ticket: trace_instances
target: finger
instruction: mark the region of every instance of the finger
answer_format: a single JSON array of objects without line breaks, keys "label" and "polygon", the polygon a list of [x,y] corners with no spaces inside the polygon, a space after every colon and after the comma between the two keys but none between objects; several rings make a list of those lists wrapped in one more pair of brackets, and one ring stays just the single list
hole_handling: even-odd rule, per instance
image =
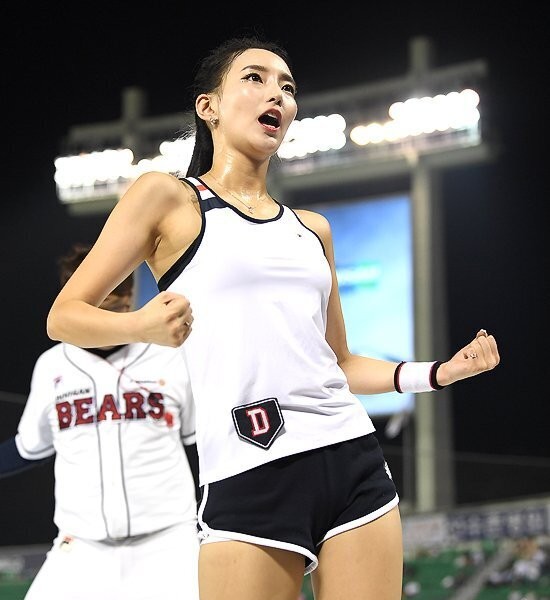
[{"label": "finger", "polygon": [[487,337],[491,351],[492,354],[499,359],[500,359],[499,353],[497,345],[496,340],[493,335],[491,335]]},{"label": "finger", "polygon": [[494,336],[490,335],[487,339],[488,345],[488,361],[491,369],[498,365],[500,361],[500,357],[496,341]]},{"label": "finger", "polygon": [[191,326],[194,320],[194,318],[192,314],[192,310],[190,306],[189,305],[183,313],[182,313],[181,317],[184,323],[187,327]]},{"label": "finger", "polygon": [[186,320],[183,324],[183,326],[181,334],[181,339],[182,343],[188,338],[192,330],[191,323],[187,324],[189,323]]},{"label": "finger", "polygon": [[177,295],[172,292],[170,292],[165,290],[161,292],[157,295],[158,299],[165,304],[167,304],[175,300],[177,296]]},{"label": "finger", "polygon": [[177,347],[181,345],[187,338],[190,330],[183,323],[176,329],[174,329],[173,334],[174,345]]},{"label": "finger", "polygon": [[472,344],[465,349],[464,358],[467,359],[477,359],[479,355],[479,354]]},{"label": "finger", "polygon": [[182,318],[182,322],[184,330],[183,332],[184,338],[185,339],[188,337],[191,331],[194,318],[192,314],[192,310],[189,308],[184,314]]},{"label": "finger", "polygon": [[170,305],[175,308],[181,308],[181,310],[186,310],[189,306],[189,300],[185,297],[179,294],[172,292],[164,291],[159,294],[160,300],[166,305]]},{"label": "finger", "polygon": [[498,349],[497,351],[495,336],[485,335],[487,336],[481,336],[475,339],[473,346],[478,355],[479,366],[485,370],[493,369],[499,362]]},{"label": "finger", "polygon": [[481,338],[487,337],[487,333],[485,329],[480,329],[476,334],[476,336],[472,342],[464,349],[463,357],[466,359],[475,359],[479,357],[480,351],[479,345],[475,343]]},{"label": "finger", "polygon": [[486,335],[482,335],[477,337],[473,344],[474,349],[479,358],[487,363],[490,356],[490,347]]}]

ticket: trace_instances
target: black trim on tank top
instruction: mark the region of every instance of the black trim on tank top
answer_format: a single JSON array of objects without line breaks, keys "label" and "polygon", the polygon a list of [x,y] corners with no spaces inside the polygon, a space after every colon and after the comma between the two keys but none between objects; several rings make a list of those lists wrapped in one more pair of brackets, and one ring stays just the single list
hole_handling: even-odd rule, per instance
[{"label": "black trim on tank top", "polygon": [[199,234],[186,250],[176,261],[159,279],[157,285],[159,291],[164,291],[176,280],[179,275],[189,263],[196,253],[204,236],[205,226],[205,211],[215,208],[223,207],[215,201],[215,197],[204,200],[201,199],[200,192],[194,184],[187,178],[181,178],[180,181],[184,182],[191,187],[194,191],[198,201],[201,213],[201,228]]},{"label": "black trim on tank top", "polygon": [[234,211],[237,215],[249,221],[259,224],[272,222],[280,219],[284,213],[284,206],[274,199],[275,203],[279,206],[279,211],[277,215],[269,219],[257,219],[249,216],[224,200],[218,195],[199,177],[195,177],[207,190],[213,194],[213,197],[202,199],[200,191],[194,183],[187,177],[184,177],[179,180],[184,182],[194,190],[200,207],[202,220],[201,229],[196,239],[192,242],[188,248],[164,274],[160,278],[157,284],[159,291],[164,291],[173,283],[190,262],[196,253],[203,239],[206,225],[205,213],[213,209],[222,208],[229,208]]},{"label": "black trim on tank top", "polygon": [[295,217],[302,226],[313,234],[318,240],[321,245],[323,252],[326,258],[326,253],[324,245],[321,239],[317,233],[313,230],[304,224],[303,222],[297,214],[294,209],[290,208],[290,210],[294,215]]},{"label": "black trim on tank top", "polygon": [[282,205],[275,199],[273,199],[275,203],[279,206],[279,210],[278,214],[271,218],[267,219],[258,219],[250,216],[246,214],[239,209],[235,206],[227,202],[222,198],[213,190],[201,179],[197,178],[203,185],[207,189],[212,193],[221,205],[217,203],[216,207],[223,208],[229,208],[235,212],[239,216],[249,221],[259,224],[275,221],[281,218],[283,214],[284,210]]},{"label": "black trim on tank top", "polygon": [[192,259],[199,247],[203,237],[204,228],[202,227],[199,235],[187,249],[158,281],[158,287],[159,291],[164,291],[173,283]]}]

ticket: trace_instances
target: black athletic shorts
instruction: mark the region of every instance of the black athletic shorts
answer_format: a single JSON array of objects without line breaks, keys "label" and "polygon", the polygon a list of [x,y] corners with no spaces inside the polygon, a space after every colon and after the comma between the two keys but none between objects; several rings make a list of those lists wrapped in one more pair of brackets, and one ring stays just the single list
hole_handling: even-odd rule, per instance
[{"label": "black athletic shorts", "polygon": [[278,459],[232,477],[203,486],[198,516],[198,526],[201,543],[236,540],[294,551],[305,556],[305,575],[314,570],[318,564],[317,554],[322,543],[333,536],[374,520],[395,507],[399,501],[395,486],[374,433],[362,437]]}]

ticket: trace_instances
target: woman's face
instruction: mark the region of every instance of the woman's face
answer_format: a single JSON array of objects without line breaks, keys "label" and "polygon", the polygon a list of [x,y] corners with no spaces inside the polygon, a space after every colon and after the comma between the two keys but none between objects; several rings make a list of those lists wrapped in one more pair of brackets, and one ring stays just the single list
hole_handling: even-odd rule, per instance
[{"label": "woman's face", "polygon": [[219,129],[229,144],[246,153],[250,151],[269,156],[276,152],[297,112],[297,106],[295,98],[296,86],[287,64],[277,55],[269,51],[261,49],[249,49],[235,58],[223,81],[218,100]]}]

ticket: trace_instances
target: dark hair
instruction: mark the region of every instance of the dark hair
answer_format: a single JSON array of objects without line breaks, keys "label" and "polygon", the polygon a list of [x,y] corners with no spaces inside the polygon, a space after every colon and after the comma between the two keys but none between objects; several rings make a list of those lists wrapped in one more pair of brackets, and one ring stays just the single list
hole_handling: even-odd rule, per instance
[{"label": "dark hair", "polygon": [[[74,243],[67,253],[58,258],[57,263],[59,271],[60,284],[62,288],[82,262],[89,252],[92,246],[88,244],[78,243]],[[134,277],[132,273],[110,293],[120,296],[127,295],[133,293]]]},{"label": "dark hair", "polygon": [[[262,49],[267,50],[281,57],[290,68],[290,61],[286,50],[277,43],[267,41],[255,36],[231,38],[212,50],[199,64],[191,89],[193,102],[200,94],[213,92],[221,86],[224,77],[230,68],[234,59],[248,49]],[[187,170],[187,176],[197,177],[203,174],[211,168],[213,157],[213,143],[211,133],[205,122],[195,112],[195,142],[192,157]]]}]

